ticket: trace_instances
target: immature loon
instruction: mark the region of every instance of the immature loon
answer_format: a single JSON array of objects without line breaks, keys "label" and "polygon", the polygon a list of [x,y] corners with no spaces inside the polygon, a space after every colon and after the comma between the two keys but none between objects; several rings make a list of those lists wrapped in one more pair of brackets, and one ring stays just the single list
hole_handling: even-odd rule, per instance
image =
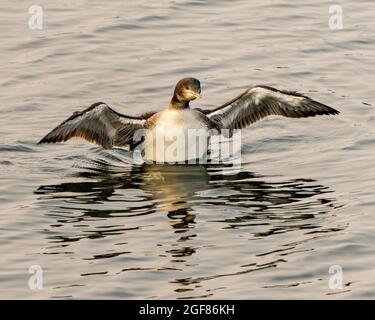
[{"label": "immature loon", "polygon": [[[189,105],[190,101],[200,97],[201,91],[200,82],[194,78],[184,78],[177,83],[171,101],[165,110],[157,112],[148,112],[136,117],[120,114],[102,102],[95,103],[85,110],[76,112],[45,136],[39,143],[52,143],[65,141],[74,137],[80,137],[108,149],[114,147],[128,147],[132,150],[140,144],[139,139],[135,139],[136,132],[142,129],[147,131],[142,140],[144,144],[143,156],[147,160],[159,160],[155,152],[155,140],[161,129],[164,135],[176,129],[186,134],[188,130],[195,129],[208,135],[220,134],[226,128],[231,132],[235,129],[242,129],[263,118],[270,115],[279,115],[292,118],[307,117],[319,115],[332,115],[339,114],[339,111],[294,91],[285,91],[262,85],[254,86],[228,102],[212,110],[192,109]],[[185,153],[182,158],[177,161],[187,159]],[[191,141],[186,141],[186,145],[190,145]]]}]

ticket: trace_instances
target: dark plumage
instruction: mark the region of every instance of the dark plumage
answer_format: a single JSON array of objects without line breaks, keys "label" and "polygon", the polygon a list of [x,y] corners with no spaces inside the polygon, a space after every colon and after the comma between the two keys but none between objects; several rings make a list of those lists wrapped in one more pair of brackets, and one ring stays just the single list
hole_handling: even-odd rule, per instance
[{"label": "dark plumage", "polygon": [[213,121],[218,122],[222,128],[231,129],[242,129],[263,118],[270,115],[278,115],[292,118],[309,117],[319,115],[334,115],[339,114],[339,111],[312,99],[302,94],[292,91],[286,91],[278,90],[274,88],[266,86],[256,86],[247,90],[236,98],[221,106],[208,112],[207,116]]},{"label": "dark plumage", "polygon": [[123,115],[115,111],[103,102],[99,102],[93,104],[88,108],[80,112],[74,112],[73,115],[59,125],[38,142],[39,144],[46,143],[53,143],[66,141],[73,137],[79,137],[95,143],[99,144],[105,148],[110,148],[114,146],[124,146],[129,145],[132,140],[135,130],[143,128],[146,121],[144,117],[133,117]]}]

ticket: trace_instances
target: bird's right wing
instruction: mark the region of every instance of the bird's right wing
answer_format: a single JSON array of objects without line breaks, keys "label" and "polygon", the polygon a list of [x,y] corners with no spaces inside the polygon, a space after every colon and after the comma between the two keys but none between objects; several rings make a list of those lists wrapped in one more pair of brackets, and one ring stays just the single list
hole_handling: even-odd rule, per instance
[{"label": "bird's right wing", "polygon": [[114,146],[126,146],[131,144],[133,139],[134,133],[139,129],[143,129],[147,119],[144,117],[133,117],[120,114],[113,110],[105,103],[100,102],[92,105],[88,108],[80,112],[76,112],[45,136],[39,143],[53,143],[66,141],[74,137],[78,137],[100,145],[108,149]]},{"label": "bird's right wing", "polygon": [[280,90],[266,86],[256,86],[249,89],[239,96],[225,104],[211,111],[205,111],[208,118],[218,124],[221,128],[228,129],[242,129],[267,116],[276,115],[293,118],[308,117],[319,115],[332,115],[339,114],[339,111],[332,108],[297,92]]}]

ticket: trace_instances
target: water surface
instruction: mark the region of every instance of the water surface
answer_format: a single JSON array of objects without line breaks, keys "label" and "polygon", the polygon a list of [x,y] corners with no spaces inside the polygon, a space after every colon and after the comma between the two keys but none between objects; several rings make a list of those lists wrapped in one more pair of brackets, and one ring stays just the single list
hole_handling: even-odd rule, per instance
[{"label": "water surface", "polygon": [[[44,30],[29,30],[28,23],[30,2],[5,0],[0,5],[2,14],[0,62],[1,73],[0,142],[0,207],[1,211],[0,254],[0,298],[77,298],[174,299],[209,298],[215,299],[286,298],[375,298],[374,245],[375,171],[373,167],[375,153],[374,70],[375,65],[374,6],[372,1],[339,1],[344,11],[344,29],[332,31],[328,26],[330,1],[261,1],[138,1],[132,5],[126,1],[40,1],[44,11]],[[268,118],[242,131],[242,165],[240,171],[229,173],[223,165],[170,166],[166,165],[135,165],[129,152],[117,149],[108,151],[80,140],[58,145],[35,145],[41,137],[72,113],[98,101],[104,101],[123,113],[134,115],[150,110],[160,110],[168,104],[175,82],[187,75],[201,80],[204,99],[192,103],[197,107],[214,107],[231,99],[251,85],[262,84],[300,91],[341,111],[341,116],[303,119]],[[32,264],[43,268],[43,290],[30,290],[28,283]],[[329,289],[329,267],[338,264],[343,270],[343,288]]]}]

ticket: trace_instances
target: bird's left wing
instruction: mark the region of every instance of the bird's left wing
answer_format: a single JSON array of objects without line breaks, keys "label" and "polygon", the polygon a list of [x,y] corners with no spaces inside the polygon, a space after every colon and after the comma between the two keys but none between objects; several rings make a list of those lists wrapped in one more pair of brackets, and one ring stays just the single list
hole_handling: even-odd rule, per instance
[{"label": "bird's left wing", "polygon": [[88,108],[80,112],[76,112],[45,136],[39,143],[53,143],[66,141],[74,137],[79,137],[91,142],[98,144],[108,149],[114,146],[126,146],[131,144],[136,130],[144,128],[147,119],[144,117],[134,117],[123,115],[113,110],[105,103],[100,102],[92,105]]},{"label": "bird's left wing", "polygon": [[301,94],[293,91],[283,91],[267,86],[256,86],[249,89],[237,97],[225,104],[211,111],[205,111],[207,117],[224,129],[241,129],[269,115],[279,115],[292,118],[307,117],[319,115],[334,115],[340,112],[330,107]]}]

